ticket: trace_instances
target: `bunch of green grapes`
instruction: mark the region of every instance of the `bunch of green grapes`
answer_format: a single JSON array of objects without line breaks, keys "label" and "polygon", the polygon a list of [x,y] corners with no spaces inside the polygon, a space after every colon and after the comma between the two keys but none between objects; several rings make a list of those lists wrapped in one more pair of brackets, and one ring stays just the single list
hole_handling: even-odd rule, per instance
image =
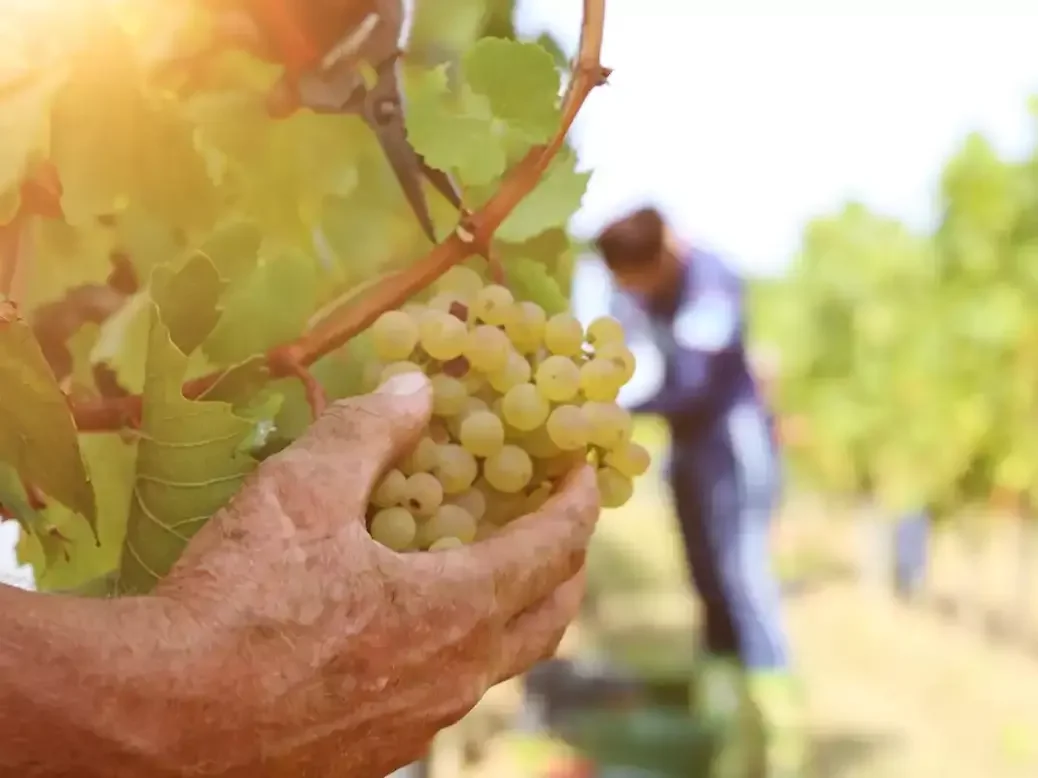
[{"label": "bunch of green grapes", "polygon": [[583,460],[594,463],[604,508],[618,508],[632,497],[634,478],[645,473],[651,463],[647,450],[631,440],[632,418],[615,401],[622,386],[633,377],[635,362],[618,321],[604,316],[586,329],[569,312],[550,316],[536,303],[516,300],[505,286],[487,285],[477,272],[456,266],[434,285],[431,299],[382,314],[370,331],[376,362],[371,365],[368,379],[372,387],[401,372],[420,371],[429,374],[433,390],[433,420],[415,449],[384,476],[370,497],[369,530],[376,540],[398,551],[443,549],[478,541],[515,519],[538,509],[550,497],[556,481]]}]

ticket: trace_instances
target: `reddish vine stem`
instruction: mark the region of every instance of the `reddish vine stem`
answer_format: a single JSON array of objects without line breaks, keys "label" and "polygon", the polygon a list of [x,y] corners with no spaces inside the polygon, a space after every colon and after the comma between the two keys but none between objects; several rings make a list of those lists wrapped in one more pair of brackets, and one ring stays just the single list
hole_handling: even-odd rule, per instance
[{"label": "reddish vine stem", "polygon": [[[397,308],[427,287],[452,267],[477,254],[488,256],[493,234],[524,197],[532,191],[564,144],[569,130],[582,106],[594,88],[604,84],[611,72],[600,64],[605,14],[605,0],[584,0],[580,46],[562,108],[560,126],[549,143],[531,148],[524,157],[507,175],[496,194],[479,210],[466,217],[454,232],[415,264],[376,283],[361,299],[346,303],[297,340],[273,348],[267,355],[268,369],[273,378],[299,378],[302,382],[316,414],[326,402],[322,390],[312,389],[319,385],[307,368],[317,360],[342,346],[373,323],[385,311]],[[72,406],[78,428],[83,432],[118,429],[139,414],[140,396],[86,401]],[[219,379],[220,374],[214,373],[184,384],[184,396],[190,399],[198,398]]]},{"label": "reddish vine stem", "polygon": [[7,224],[0,226],[0,296],[11,300],[18,269],[18,265],[22,246],[23,220],[20,214]]},{"label": "reddish vine stem", "polygon": [[327,395],[323,386],[306,366],[300,363],[286,363],[280,372],[286,373],[298,379],[303,386],[307,402],[315,419],[321,415],[327,407],[328,401]]}]

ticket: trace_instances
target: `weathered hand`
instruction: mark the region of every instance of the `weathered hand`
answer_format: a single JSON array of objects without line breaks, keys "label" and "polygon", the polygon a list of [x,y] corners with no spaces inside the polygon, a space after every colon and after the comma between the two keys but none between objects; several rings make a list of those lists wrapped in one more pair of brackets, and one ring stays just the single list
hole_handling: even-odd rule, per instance
[{"label": "weathered hand", "polygon": [[554,652],[583,595],[583,558],[599,512],[594,475],[586,466],[574,472],[538,513],[521,518],[490,539],[458,550],[400,555],[376,543],[365,531],[364,516],[369,494],[381,473],[415,443],[430,416],[431,396],[427,379],[410,373],[393,379],[377,393],[336,403],[302,439],[262,465],[236,498],[198,534],[160,592],[190,624],[196,638],[192,673],[206,694],[182,711],[193,723],[171,750],[195,761],[196,774],[381,777],[419,756],[436,732],[468,713],[489,686],[517,674]]}]

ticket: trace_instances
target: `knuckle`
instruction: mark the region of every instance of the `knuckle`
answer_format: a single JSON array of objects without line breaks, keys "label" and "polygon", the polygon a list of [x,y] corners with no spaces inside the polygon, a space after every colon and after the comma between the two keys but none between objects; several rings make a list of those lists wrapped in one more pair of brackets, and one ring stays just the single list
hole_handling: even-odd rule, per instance
[{"label": "knuckle", "polygon": [[485,694],[490,685],[490,682],[487,674],[480,674],[472,679],[471,683],[467,684],[459,700],[458,710],[460,718],[468,713],[478,704]]},{"label": "knuckle", "polygon": [[363,431],[369,432],[374,428],[385,427],[389,425],[392,417],[391,409],[387,404],[372,396],[361,396],[343,399],[331,404],[326,410],[324,415],[327,419],[327,425],[335,427],[337,432],[345,434],[357,434]]},{"label": "knuckle", "polygon": [[545,661],[554,658],[557,653],[559,648],[563,641],[569,626],[569,621],[563,626],[558,628],[550,637],[544,651],[539,657],[539,661]]}]

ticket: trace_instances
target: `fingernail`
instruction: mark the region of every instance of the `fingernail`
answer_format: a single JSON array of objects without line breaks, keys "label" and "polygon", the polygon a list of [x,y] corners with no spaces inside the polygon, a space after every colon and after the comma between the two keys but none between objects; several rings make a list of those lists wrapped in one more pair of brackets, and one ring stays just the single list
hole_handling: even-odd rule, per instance
[{"label": "fingernail", "polygon": [[377,394],[397,396],[409,396],[421,392],[427,384],[427,378],[420,372],[405,372],[391,377],[376,389]]}]

